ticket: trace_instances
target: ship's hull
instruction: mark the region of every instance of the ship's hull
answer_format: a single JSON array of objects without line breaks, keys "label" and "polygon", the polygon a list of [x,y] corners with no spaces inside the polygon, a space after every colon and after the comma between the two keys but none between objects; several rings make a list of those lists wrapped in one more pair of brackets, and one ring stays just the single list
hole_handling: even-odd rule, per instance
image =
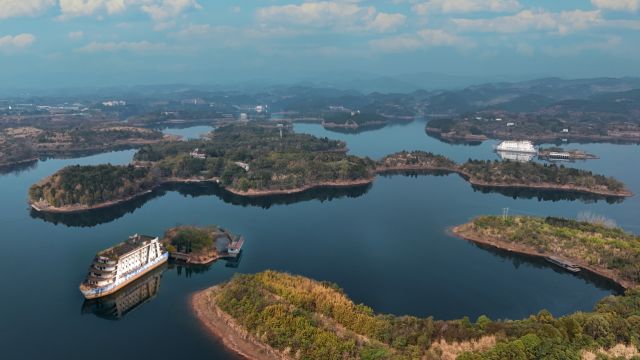
[{"label": "ship's hull", "polygon": [[80,285],[80,290],[86,299],[93,299],[107,296],[114,293],[143,276],[152,270],[167,262],[169,255],[167,251],[157,258],[141,267],[135,271],[129,274],[123,279],[113,284],[100,287],[87,287],[83,284]]}]

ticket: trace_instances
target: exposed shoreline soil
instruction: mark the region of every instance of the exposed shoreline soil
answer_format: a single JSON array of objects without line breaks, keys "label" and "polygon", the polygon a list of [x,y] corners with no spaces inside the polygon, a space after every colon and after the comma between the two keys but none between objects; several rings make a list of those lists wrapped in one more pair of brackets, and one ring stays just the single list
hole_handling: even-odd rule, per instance
[{"label": "exposed shoreline soil", "polygon": [[332,181],[320,182],[291,189],[253,190],[244,191],[229,187],[225,188],[228,192],[237,195],[251,197],[269,196],[278,195],[287,195],[299,193],[316,188],[328,187],[332,187],[336,188],[341,187],[348,187],[371,184],[375,179],[373,177],[369,178],[346,181]]},{"label": "exposed shoreline soil", "polygon": [[502,250],[537,257],[544,258],[548,256],[553,256],[577,265],[586,270],[612,281],[626,289],[635,287],[640,285],[630,281],[621,278],[616,271],[590,265],[582,259],[568,258],[558,254],[540,252],[535,248],[517,243],[505,242],[495,238],[481,234],[476,233],[473,229],[473,223],[468,223],[456,226],[448,229],[451,234],[459,238],[479,244],[485,245]]},{"label": "exposed shoreline soil", "polygon": [[[291,189],[277,189],[259,190],[251,189],[244,191],[231,187],[223,187],[225,191],[235,195],[247,197],[259,197],[279,195],[291,195],[317,188],[328,187],[332,188],[357,186],[371,184],[375,179],[375,175],[389,173],[407,171],[441,171],[460,174],[469,184],[479,187],[525,189],[572,192],[619,198],[635,196],[632,192],[626,190],[617,192],[605,190],[593,189],[571,185],[545,184],[522,184],[488,183],[474,179],[467,173],[457,168],[439,167],[419,165],[403,165],[405,166],[381,167],[376,168],[371,177],[345,181],[328,181],[315,183]],[[93,205],[74,205],[59,207],[51,206],[45,203],[29,200],[29,204],[36,212],[53,213],[76,213],[106,208],[127,202],[156,190],[160,186],[172,183],[180,183],[185,184],[211,182],[219,183],[219,179],[215,178],[206,179],[198,178],[167,178],[160,182],[152,188],[125,198]]]},{"label": "exposed shoreline soil", "polygon": [[252,335],[245,330],[229,315],[219,308],[215,302],[215,293],[219,287],[215,286],[197,292],[191,295],[189,302],[190,308],[192,312],[209,334],[221,340],[226,348],[246,359],[251,360],[292,360],[292,358],[280,353],[269,346],[260,342]]}]

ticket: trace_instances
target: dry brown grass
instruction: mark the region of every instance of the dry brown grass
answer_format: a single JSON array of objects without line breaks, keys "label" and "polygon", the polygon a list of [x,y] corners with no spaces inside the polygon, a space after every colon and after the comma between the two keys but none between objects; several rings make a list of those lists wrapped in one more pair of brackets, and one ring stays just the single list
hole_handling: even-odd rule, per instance
[{"label": "dry brown grass", "polygon": [[619,358],[630,359],[636,356],[640,356],[640,352],[632,345],[618,344],[608,350],[600,349],[596,351],[584,351],[582,354],[582,360],[595,360],[599,354],[602,354],[612,358]]},{"label": "dry brown grass", "polygon": [[440,360],[455,360],[460,355],[465,352],[485,351],[496,345],[497,340],[495,336],[491,335],[492,336],[484,336],[476,340],[465,341],[463,342],[453,342],[449,343],[445,340],[442,339],[432,344],[431,348],[435,353],[440,354]]}]

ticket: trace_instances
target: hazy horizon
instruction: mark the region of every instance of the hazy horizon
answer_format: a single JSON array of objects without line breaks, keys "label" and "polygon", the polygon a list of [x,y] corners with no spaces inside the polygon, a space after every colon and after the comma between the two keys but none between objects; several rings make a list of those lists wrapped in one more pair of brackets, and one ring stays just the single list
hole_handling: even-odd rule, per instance
[{"label": "hazy horizon", "polygon": [[638,18],[640,0],[542,1],[518,0],[404,0],[372,1],[360,0],[318,1],[273,0],[237,3],[228,1],[208,2],[197,0],[0,0],[0,53],[3,63],[0,79],[3,88],[51,88],[169,84],[230,84],[257,81],[286,84],[308,81],[330,83],[391,77],[400,81],[410,82],[412,74],[432,73],[464,78],[459,83],[524,80],[543,77],[580,78],[640,76],[640,22]]}]

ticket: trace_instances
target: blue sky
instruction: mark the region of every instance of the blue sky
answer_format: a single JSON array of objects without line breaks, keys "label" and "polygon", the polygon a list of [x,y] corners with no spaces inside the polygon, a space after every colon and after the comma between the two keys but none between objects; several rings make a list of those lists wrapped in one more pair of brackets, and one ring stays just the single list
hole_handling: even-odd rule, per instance
[{"label": "blue sky", "polygon": [[376,76],[428,72],[470,76],[560,76],[565,77],[640,76],[640,0],[377,0],[299,1],[285,0],[228,1],[215,0],[0,0],[0,87],[47,87],[182,83],[214,84],[250,81],[254,79],[287,82],[331,76]]}]

